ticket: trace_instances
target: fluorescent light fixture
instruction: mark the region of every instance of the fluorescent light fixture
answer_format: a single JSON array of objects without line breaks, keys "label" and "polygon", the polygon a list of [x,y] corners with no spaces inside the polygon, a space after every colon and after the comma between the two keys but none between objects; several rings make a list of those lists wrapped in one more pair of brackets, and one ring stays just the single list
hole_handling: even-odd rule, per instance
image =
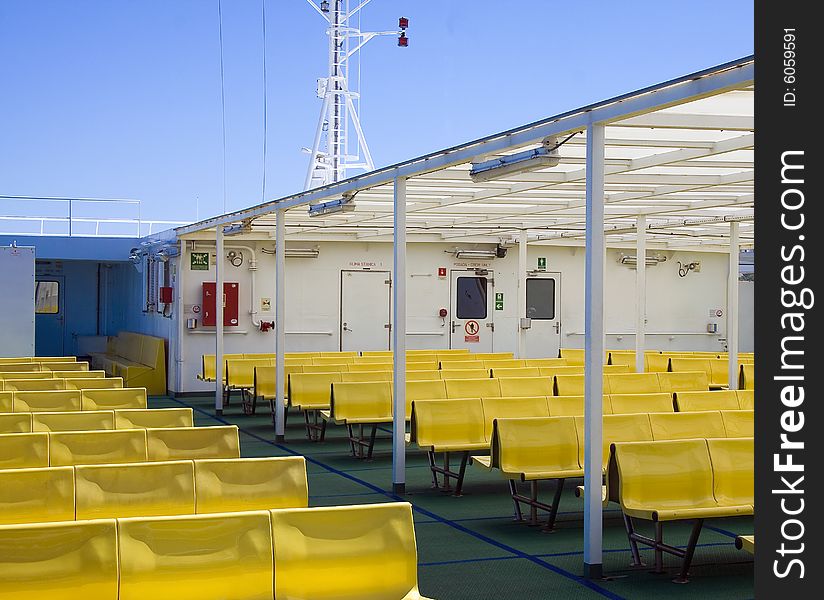
[{"label": "fluorescent light fixture", "polygon": [[238,224],[223,227],[223,233],[225,236],[229,236],[241,234],[246,233],[251,233],[252,229],[250,221],[245,221]]},{"label": "fluorescent light fixture", "polygon": [[[633,267],[637,266],[637,255],[628,255],[621,253],[619,255],[618,262],[629,267]],[[662,254],[657,254],[645,257],[646,262],[646,266],[654,266],[667,260],[666,256]]]},{"label": "fluorescent light fixture", "polygon": [[458,259],[468,259],[485,260],[497,258],[497,252],[494,250],[469,250],[459,249],[455,251],[455,257]]},{"label": "fluorescent light fixture", "polygon": [[343,212],[350,212],[354,210],[355,206],[352,195],[340,199],[313,205],[310,206],[308,212],[309,216],[312,217]]},{"label": "fluorescent light fixture", "polygon": [[316,248],[292,248],[285,250],[285,257],[290,258],[317,258],[319,255],[319,250]]},{"label": "fluorescent light fixture", "polygon": [[540,147],[518,153],[497,158],[479,163],[472,163],[470,172],[470,176],[473,182],[484,182],[509,175],[556,166],[560,163],[558,145],[554,137],[545,138]]}]

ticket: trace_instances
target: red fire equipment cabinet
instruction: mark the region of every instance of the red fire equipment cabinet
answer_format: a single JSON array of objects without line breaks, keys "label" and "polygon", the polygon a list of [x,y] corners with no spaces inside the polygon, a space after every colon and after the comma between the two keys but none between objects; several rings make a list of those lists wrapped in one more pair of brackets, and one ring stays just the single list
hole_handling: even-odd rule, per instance
[{"label": "red fire equipment cabinet", "polygon": [[[224,326],[238,326],[239,284],[234,282],[224,282],[223,307],[224,307],[223,322]],[[215,300],[216,292],[216,282],[204,282],[202,285],[202,322],[203,326],[216,326],[216,304]]]}]

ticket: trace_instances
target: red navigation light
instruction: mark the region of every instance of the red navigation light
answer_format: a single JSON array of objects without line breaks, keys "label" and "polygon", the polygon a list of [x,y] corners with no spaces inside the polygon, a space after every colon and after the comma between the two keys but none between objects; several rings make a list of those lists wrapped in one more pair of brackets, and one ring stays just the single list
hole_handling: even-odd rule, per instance
[{"label": "red navigation light", "polygon": [[399,37],[398,40],[398,46],[403,47],[408,47],[408,39],[405,34],[406,33],[402,32]]},{"label": "red navigation light", "polygon": [[399,28],[403,30],[407,29],[409,25],[409,19],[405,17],[400,17],[398,23]]}]

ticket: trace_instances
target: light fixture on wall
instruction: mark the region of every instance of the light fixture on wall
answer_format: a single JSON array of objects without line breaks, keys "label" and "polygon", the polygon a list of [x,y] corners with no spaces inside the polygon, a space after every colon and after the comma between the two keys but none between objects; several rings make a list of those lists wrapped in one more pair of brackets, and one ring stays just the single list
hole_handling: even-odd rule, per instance
[{"label": "light fixture on wall", "polygon": [[241,223],[235,224],[223,227],[223,234],[226,236],[230,236],[253,232],[252,231],[252,225],[251,220],[245,220]]},{"label": "light fixture on wall", "polygon": [[318,258],[319,254],[319,249],[315,248],[293,248],[285,250],[285,258]]},{"label": "light fixture on wall", "polygon": [[497,254],[496,250],[487,250],[459,249],[454,250],[455,258],[460,259],[488,260],[496,258]]},{"label": "light fixture on wall", "polygon": [[560,163],[559,144],[554,136],[549,136],[543,140],[540,147],[478,163],[471,163],[470,177],[474,183],[483,182],[510,175],[556,166]]},{"label": "light fixture on wall", "polygon": [[342,212],[350,212],[355,210],[354,198],[356,192],[344,194],[342,198],[309,206],[308,215],[312,217],[337,213]]},{"label": "light fixture on wall", "polygon": [[[618,263],[633,268],[637,266],[637,256],[620,253],[618,257]],[[646,266],[654,266],[666,261],[667,257],[662,254],[656,254],[654,255],[649,255],[645,257],[646,262]]]}]

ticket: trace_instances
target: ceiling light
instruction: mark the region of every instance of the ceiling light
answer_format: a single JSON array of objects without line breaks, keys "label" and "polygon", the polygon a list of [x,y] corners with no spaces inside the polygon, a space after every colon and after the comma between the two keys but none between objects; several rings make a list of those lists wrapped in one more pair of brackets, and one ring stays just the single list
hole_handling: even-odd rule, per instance
[{"label": "ceiling light", "polygon": [[251,221],[246,220],[241,223],[228,226],[223,227],[223,235],[229,236],[252,232]]},{"label": "ceiling light", "polygon": [[285,250],[285,257],[290,258],[317,258],[319,255],[319,250],[316,248],[292,248]]},{"label": "ceiling light", "polygon": [[560,163],[558,144],[555,137],[550,136],[544,139],[540,147],[518,153],[497,158],[479,163],[472,163],[470,172],[470,176],[473,182],[483,182],[510,175],[556,166]]},{"label": "ceiling light", "polygon": [[[628,255],[620,253],[618,258],[618,262],[623,265],[630,267],[634,267],[637,266],[637,255]],[[657,254],[645,257],[646,262],[646,266],[654,266],[667,260],[666,256],[662,254]]]},{"label": "ceiling light", "polygon": [[456,259],[466,259],[485,260],[497,258],[497,250],[480,250],[458,249],[454,251]]},{"label": "ceiling light", "polygon": [[309,216],[312,217],[343,212],[350,212],[355,210],[355,205],[353,200],[353,196],[347,196],[340,199],[313,205],[310,206],[308,212]]}]

